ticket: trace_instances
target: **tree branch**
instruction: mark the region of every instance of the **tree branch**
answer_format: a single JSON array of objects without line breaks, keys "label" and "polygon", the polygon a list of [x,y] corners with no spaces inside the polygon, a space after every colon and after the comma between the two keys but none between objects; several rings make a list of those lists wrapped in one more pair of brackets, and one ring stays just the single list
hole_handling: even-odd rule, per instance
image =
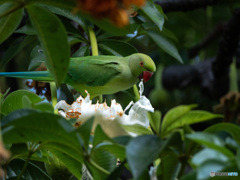
[{"label": "tree branch", "polygon": [[229,69],[239,45],[240,35],[240,7],[234,11],[232,18],[226,23],[223,32],[221,40],[220,38],[219,46],[216,58],[207,60],[204,61],[192,66],[191,65],[185,66],[171,66],[165,69],[163,73],[163,79],[162,79],[164,87],[170,90],[176,88],[183,88],[191,85],[196,84],[200,85],[203,92],[211,97],[218,98],[222,96],[228,92],[229,88]]}]

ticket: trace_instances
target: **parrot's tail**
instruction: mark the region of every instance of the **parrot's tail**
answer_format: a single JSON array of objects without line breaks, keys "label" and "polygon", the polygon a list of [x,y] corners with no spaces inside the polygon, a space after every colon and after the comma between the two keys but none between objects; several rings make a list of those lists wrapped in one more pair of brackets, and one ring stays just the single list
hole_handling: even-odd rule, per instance
[{"label": "parrot's tail", "polygon": [[27,79],[30,79],[40,81],[44,81],[48,82],[49,81],[53,81],[53,77],[51,76],[50,72],[46,71],[29,71],[27,72],[0,72],[0,76],[11,77]]}]

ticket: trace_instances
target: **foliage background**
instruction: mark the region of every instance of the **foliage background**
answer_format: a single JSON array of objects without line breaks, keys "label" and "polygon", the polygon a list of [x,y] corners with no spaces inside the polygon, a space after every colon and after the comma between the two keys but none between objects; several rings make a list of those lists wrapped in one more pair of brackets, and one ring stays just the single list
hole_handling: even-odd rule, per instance
[{"label": "foliage background", "polygon": [[[216,60],[222,50],[220,41],[230,20],[234,15],[238,16],[240,3],[236,0],[226,1],[206,1],[194,4],[193,1],[147,1],[146,5],[136,10],[138,15],[130,18],[129,26],[119,27],[108,19],[99,19],[80,11],[74,14],[70,13],[78,6],[75,1],[26,0],[22,1],[0,0],[0,65],[1,71],[10,71],[46,70],[46,66],[54,76],[57,84],[60,85],[63,79],[62,73],[66,73],[70,57],[92,55],[89,32],[89,28],[94,30],[98,42],[99,54],[126,56],[136,52],[148,54],[153,58],[158,68],[157,74],[145,86],[145,93],[157,111],[152,116],[151,120],[152,135],[141,132],[141,136],[135,138],[127,137],[109,138],[99,126],[91,137],[91,120],[76,130],[61,117],[53,114],[53,108],[47,100],[51,101],[49,84],[33,82],[27,83],[40,97],[28,91],[19,91],[19,89],[28,89],[25,84],[26,80],[19,80],[12,78],[0,78],[1,87],[1,125],[3,142],[11,153],[11,157],[2,161],[7,179],[60,179],[79,179],[83,176],[82,165],[84,163],[94,179],[126,178],[124,172],[130,172],[128,178],[141,179],[149,179],[148,170],[149,165],[156,167],[156,176],[160,179],[208,179],[210,171],[233,172],[239,172],[240,168],[239,127],[238,115],[239,111],[239,100],[237,91],[238,77],[239,72],[229,74],[230,64],[234,58],[237,62],[230,72],[238,67],[239,53],[239,43],[237,47],[225,45],[225,49],[229,49],[233,52],[226,66],[222,69],[222,73],[228,77],[226,81],[222,81],[216,90],[210,88],[215,81],[208,81],[213,67],[218,65]],[[131,100],[135,100],[133,89],[104,97],[109,104],[114,97],[124,108]],[[58,99],[64,99],[71,104],[79,94],[74,93],[62,84],[58,94]],[[224,97],[218,109],[224,113],[224,118],[211,113],[214,106],[219,103],[219,98],[230,92],[237,92]],[[239,25],[236,21],[236,33],[227,35],[239,42]],[[115,167],[117,157],[123,162],[119,167]],[[177,105],[181,104],[200,104],[195,111],[196,105]],[[39,105],[45,95],[47,99]],[[49,164],[54,170],[43,165]],[[89,143],[93,144],[93,148],[89,148]],[[217,176],[213,179],[225,179]],[[206,86],[203,82],[208,82]]]}]

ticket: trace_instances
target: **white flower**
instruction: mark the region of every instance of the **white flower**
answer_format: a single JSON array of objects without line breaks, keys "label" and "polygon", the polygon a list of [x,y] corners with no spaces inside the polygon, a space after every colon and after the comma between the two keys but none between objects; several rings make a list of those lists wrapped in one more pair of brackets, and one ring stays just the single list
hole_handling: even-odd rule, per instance
[{"label": "white flower", "polygon": [[153,167],[154,166],[151,166],[149,171],[150,179],[151,180],[158,180],[157,177],[157,166]]},{"label": "white flower", "polygon": [[[104,131],[111,137],[127,134],[125,130],[120,125],[138,125],[145,126],[147,129],[149,126],[149,121],[147,115],[147,111],[154,112],[154,110],[150,102],[146,97],[142,95],[144,89],[142,80],[139,85],[140,89],[139,91],[140,95],[140,99],[136,103],[130,102],[124,111],[123,110],[121,104],[117,103],[115,99],[111,101],[111,106],[109,107],[106,103],[98,104],[100,103],[93,104],[88,93],[86,99],[80,96],[72,105],[68,105],[65,101],[58,102],[54,109],[59,109],[59,114],[68,119],[73,118],[78,118],[77,123],[80,125],[85,121],[94,116],[95,116],[94,122],[93,129],[94,130],[97,124],[100,124]],[[130,108],[128,115],[124,113]],[[134,136],[135,134],[130,133]]]}]

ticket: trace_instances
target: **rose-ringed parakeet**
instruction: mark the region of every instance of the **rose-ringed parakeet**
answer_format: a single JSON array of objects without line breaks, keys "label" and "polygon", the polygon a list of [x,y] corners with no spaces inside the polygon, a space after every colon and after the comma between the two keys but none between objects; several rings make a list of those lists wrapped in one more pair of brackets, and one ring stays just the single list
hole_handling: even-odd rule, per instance
[{"label": "rose-ringed parakeet", "polygon": [[[140,53],[136,53],[126,57],[108,56],[91,56],[71,58],[69,70],[65,79],[63,82],[72,86],[83,94],[86,89],[92,98],[101,94],[112,94],[124,90],[131,88],[138,80],[143,78],[144,82],[148,81],[154,72],[156,71],[156,67],[153,60],[148,56],[144,54]],[[0,76],[3,76],[21,78],[30,79],[47,82],[49,81],[53,81],[53,77],[51,75],[48,71],[30,71],[28,72],[4,72],[0,73]]]}]

